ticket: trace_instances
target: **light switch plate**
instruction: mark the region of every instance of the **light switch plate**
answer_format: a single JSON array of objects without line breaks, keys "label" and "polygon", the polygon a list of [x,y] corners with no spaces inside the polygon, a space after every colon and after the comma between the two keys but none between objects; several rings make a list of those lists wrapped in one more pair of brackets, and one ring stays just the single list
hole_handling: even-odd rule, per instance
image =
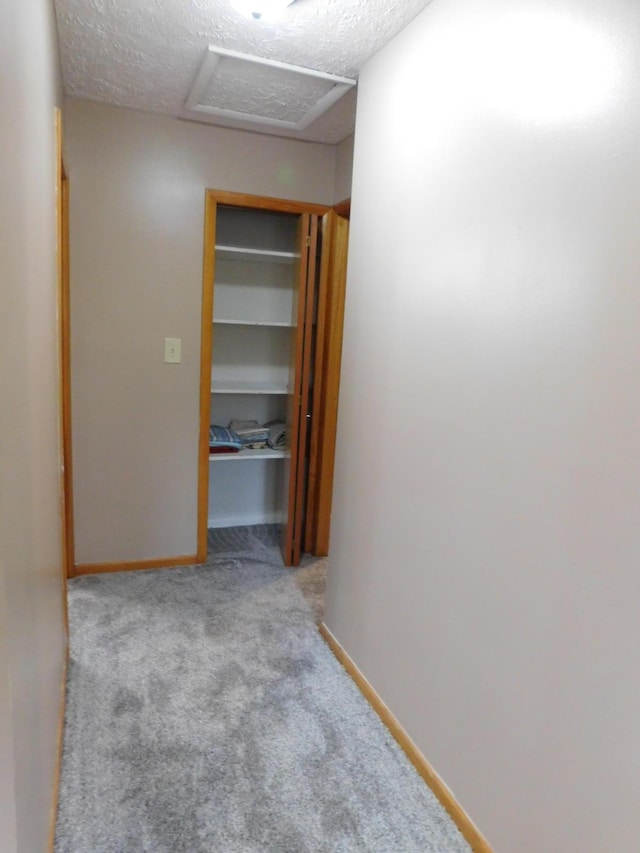
[{"label": "light switch plate", "polygon": [[171,338],[167,337],[165,340],[165,351],[164,362],[174,364],[181,363],[181,338]]}]

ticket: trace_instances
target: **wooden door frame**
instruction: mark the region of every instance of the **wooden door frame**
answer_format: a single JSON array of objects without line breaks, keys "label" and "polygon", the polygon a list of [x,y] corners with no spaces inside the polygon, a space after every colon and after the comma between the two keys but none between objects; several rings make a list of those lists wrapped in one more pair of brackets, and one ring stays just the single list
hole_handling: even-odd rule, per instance
[{"label": "wooden door frame", "polygon": [[346,219],[350,220],[351,198],[349,197],[334,205],[333,209],[336,214]]},{"label": "wooden door frame", "polygon": [[73,576],[75,563],[71,413],[70,319],[69,210],[69,182],[63,155],[63,130],[61,109],[56,109],[54,114],[56,146],[56,230],[57,252],[58,370],[58,410],[59,432],[60,484],[62,568],[65,624],[68,633],[66,593],[67,578]]},{"label": "wooden door frame", "polygon": [[313,204],[286,199],[264,196],[259,196],[212,189],[205,189],[205,202],[203,248],[203,270],[201,320],[199,419],[197,509],[197,561],[201,563],[206,560],[207,550],[209,477],[209,431],[211,380],[213,294],[215,267],[215,239],[217,206],[222,205],[301,215],[307,213],[322,216],[331,206]]}]

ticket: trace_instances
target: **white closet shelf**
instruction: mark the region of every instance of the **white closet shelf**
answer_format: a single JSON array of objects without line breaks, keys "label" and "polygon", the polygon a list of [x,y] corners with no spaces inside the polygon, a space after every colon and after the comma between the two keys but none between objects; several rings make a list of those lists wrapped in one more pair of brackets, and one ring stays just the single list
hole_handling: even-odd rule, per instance
[{"label": "white closet shelf", "polygon": [[230,382],[219,381],[212,384],[211,393],[220,394],[263,394],[288,395],[288,388],[267,383],[234,381]]},{"label": "white closet shelf", "polygon": [[276,263],[291,264],[300,257],[299,253],[278,251],[217,244],[215,247],[216,253],[220,258],[228,260],[257,261],[257,262],[264,261]]},{"label": "white closet shelf", "polygon": [[278,321],[246,320],[232,319],[214,318],[213,323],[223,325],[257,326],[266,327],[289,328],[293,328],[293,323],[289,322]]},{"label": "white closet shelf", "polygon": [[214,462],[227,461],[243,461],[263,459],[284,459],[289,453],[284,450],[276,450],[271,448],[253,449],[248,448],[237,452],[210,454],[209,459]]}]

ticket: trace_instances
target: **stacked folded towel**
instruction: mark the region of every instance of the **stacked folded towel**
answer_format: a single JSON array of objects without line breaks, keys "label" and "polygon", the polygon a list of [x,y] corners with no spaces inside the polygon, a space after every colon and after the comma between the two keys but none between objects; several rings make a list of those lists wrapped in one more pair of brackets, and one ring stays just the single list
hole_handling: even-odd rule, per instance
[{"label": "stacked folded towel", "polygon": [[240,438],[232,429],[218,425],[210,424],[209,441],[209,449],[211,453],[238,452],[243,448],[243,443]]},{"label": "stacked folded towel", "polygon": [[244,447],[256,449],[266,447],[269,436],[269,427],[260,425],[256,420],[241,420],[233,419],[228,427],[238,435]]},{"label": "stacked folded towel", "polygon": [[286,424],[278,419],[261,425],[258,421],[233,419],[229,425],[229,430],[237,436],[243,448],[258,449],[269,447],[273,449],[284,449],[286,445]]},{"label": "stacked folded towel", "polygon": [[258,449],[269,447],[273,449],[283,450],[286,445],[286,423],[276,420],[262,425],[254,420],[241,420],[233,419],[227,427],[214,424],[210,425],[209,440],[210,453],[216,453],[237,452],[245,448]]},{"label": "stacked folded towel", "polygon": [[284,449],[286,445],[286,424],[279,421],[272,421],[267,424],[265,424],[269,429],[268,445],[274,449]]}]

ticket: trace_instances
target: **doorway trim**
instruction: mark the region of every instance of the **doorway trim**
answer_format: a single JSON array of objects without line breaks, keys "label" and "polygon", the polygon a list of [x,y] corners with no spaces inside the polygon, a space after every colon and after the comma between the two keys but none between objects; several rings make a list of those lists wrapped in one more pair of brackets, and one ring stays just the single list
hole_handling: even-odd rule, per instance
[{"label": "doorway trim", "polygon": [[217,204],[301,215],[305,213],[321,215],[330,209],[330,205],[321,205],[265,196],[259,196],[212,189],[206,189],[205,194],[203,249],[203,271],[201,321],[200,382],[199,398],[200,402],[199,425],[197,504],[197,561],[201,563],[206,560],[207,550],[209,476],[209,421],[210,415],[213,291],[215,268],[215,241]]},{"label": "doorway trim", "polygon": [[62,114],[60,109],[55,109],[56,170],[57,272],[58,348],[58,373],[60,485],[62,537],[62,566],[65,620],[68,632],[66,608],[66,580],[73,575],[75,561],[73,498],[72,440],[71,423],[70,316],[69,235],[69,182],[64,162]]}]

